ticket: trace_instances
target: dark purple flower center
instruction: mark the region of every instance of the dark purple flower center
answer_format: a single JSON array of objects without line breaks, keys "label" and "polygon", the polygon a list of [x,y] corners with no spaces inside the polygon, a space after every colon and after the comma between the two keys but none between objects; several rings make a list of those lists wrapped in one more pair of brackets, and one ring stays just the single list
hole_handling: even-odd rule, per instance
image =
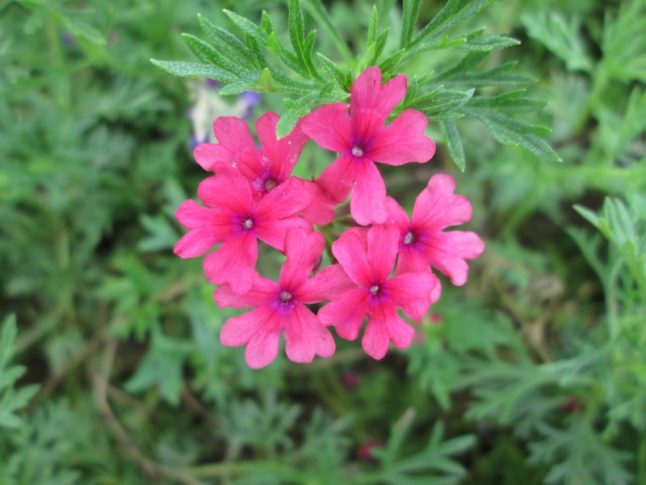
[{"label": "dark purple flower center", "polygon": [[254,226],[254,222],[252,218],[248,217],[246,218],[245,218],[241,221],[241,225],[244,230],[251,230]]},{"label": "dark purple flower center", "polygon": [[365,152],[364,153],[364,149],[360,146],[355,144],[351,150],[352,155],[356,157],[363,157]]},{"label": "dark purple flower center", "polygon": [[403,240],[403,244],[406,245],[410,245],[414,243],[416,239],[415,234],[411,231],[410,230],[404,235]]}]

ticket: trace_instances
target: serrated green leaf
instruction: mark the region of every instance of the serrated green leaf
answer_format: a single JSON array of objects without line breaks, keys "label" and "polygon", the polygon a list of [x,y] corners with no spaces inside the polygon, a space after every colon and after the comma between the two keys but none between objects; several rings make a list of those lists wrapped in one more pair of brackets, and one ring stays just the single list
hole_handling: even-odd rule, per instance
[{"label": "serrated green leaf", "polygon": [[341,36],[338,29],[329,15],[324,5],[321,0],[304,0],[304,3],[310,14],[316,22],[316,25],[320,25],[324,27],[326,31],[331,37],[338,51],[347,62],[353,62],[353,55],[346,43]]},{"label": "serrated green leaf", "polygon": [[521,19],[528,32],[529,36],[539,41],[552,52],[565,61],[567,68],[572,71],[578,70],[588,72],[592,70],[593,64],[587,53],[579,34],[579,22],[575,17],[568,20],[558,13],[533,13],[524,14]]},{"label": "serrated green leaf", "polygon": [[240,77],[240,73],[246,71],[248,76],[249,71],[242,67],[235,61],[225,57],[210,44],[190,34],[181,34],[182,37],[187,45],[194,54],[202,63],[211,64],[220,68],[229,73],[231,79],[234,80]]},{"label": "serrated green leaf", "polygon": [[367,38],[367,45],[369,46],[375,42],[377,35],[378,28],[379,22],[379,15],[378,10],[376,5],[373,5],[370,16],[369,20]]},{"label": "serrated green leaf", "polygon": [[437,118],[446,112],[456,112],[462,106],[467,103],[474,93],[473,89],[464,91],[460,90],[454,90],[437,88],[429,93],[419,97],[407,104],[407,107],[414,108],[424,112],[430,118]]},{"label": "serrated green leaf", "polygon": [[[485,112],[478,110],[472,110],[467,113],[480,120],[487,127],[494,138],[499,142],[505,145],[511,145],[520,146],[529,151],[541,159],[546,161],[561,162],[562,160],[545,140],[536,135],[543,134],[550,131],[544,127],[537,125],[532,125],[512,119],[495,111]],[[467,112],[466,108],[463,111]]]},{"label": "serrated green leaf", "polygon": [[414,45],[436,38],[444,34],[446,31],[482,10],[491,0],[448,0],[440,11],[419,33],[412,43]]},{"label": "serrated green leaf", "polygon": [[526,90],[522,89],[499,94],[492,96],[473,96],[467,103],[468,109],[492,109],[509,113],[530,112],[538,111],[545,106],[545,102],[525,97]]},{"label": "serrated green leaf", "polygon": [[227,71],[209,64],[175,61],[167,61],[151,59],[151,63],[163,69],[171,74],[182,77],[188,77],[209,78],[228,83],[238,79]]},{"label": "serrated green leaf", "polygon": [[261,45],[265,45],[267,42],[267,33],[260,27],[248,19],[224,8],[223,12],[235,25]]},{"label": "serrated green leaf", "polygon": [[466,162],[462,140],[456,126],[455,122],[452,120],[443,120],[441,123],[441,127],[444,140],[446,144],[447,150],[450,156],[460,171],[464,171],[466,167]]},{"label": "serrated green leaf", "polygon": [[400,48],[404,48],[410,45],[415,29],[419,13],[421,1],[419,0],[403,0],[402,17],[402,28],[400,40]]},{"label": "serrated green leaf", "polygon": [[379,35],[377,37],[374,43],[370,44],[367,51],[367,62],[368,66],[377,64],[377,62],[383,51],[387,41],[390,30],[391,29],[387,28]]},{"label": "serrated green leaf", "polygon": [[521,43],[516,39],[506,36],[488,35],[483,35],[466,41],[462,47],[464,49],[468,50],[489,52],[489,51],[506,48],[519,45]]},{"label": "serrated green leaf", "polygon": [[218,53],[220,57],[228,59],[233,65],[238,65],[240,70],[247,71],[253,71],[246,66],[264,67],[256,64],[256,56],[235,36],[224,29],[215,25],[208,19],[198,13],[198,20],[211,45]]}]

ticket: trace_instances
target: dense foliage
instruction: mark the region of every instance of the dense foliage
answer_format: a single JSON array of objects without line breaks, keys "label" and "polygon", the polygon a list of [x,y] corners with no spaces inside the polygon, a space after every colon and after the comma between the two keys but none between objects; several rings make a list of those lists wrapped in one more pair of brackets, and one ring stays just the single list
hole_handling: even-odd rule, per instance
[{"label": "dense foliage", "polygon": [[[89,2],[22,0],[2,3],[0,15],[0,269],[0,484],[124,483],[554,483],[646,483],[646,34],[646,1],[603,2],[592,1],[403,1],[403,12],[394,0],[343,2],[308,0],[285,2],[117,1]],[[261,107],[284,114],[279,130],[285,134],[300,115],[325,102],[346,100],[351,81],[368,65],[379,65],[387,78],[405,72],[411,86],[401,109],[415,108],[426,114],[439,151],[428,165],[382,170],[390,191],[408,208],[433,172],[452,173],[459,191],[472,199],[474,219],[470,226],[485,238],[486,252],[472,266],[468,286],[443,285],[443,296],[422,324],[413,347],[374,362],[355,346],[339,341],[336,356],[307,365],[291,364],[283,355],[262,371],[248,369],[241,352],[218,344],[219,327],[234,313],[216,308],[198,261],[180,261],[171,251],[182,232],[172,215],[183,199],[191,198],[203,172],[190,155],[193,141],[204,139],[214,116],[235,113],[253,121],[257,101],[248,90],[262,93]],[[298,176],[316,176],[331,159],[309,143]],[[220,84],[171,76],[157,65],[176,74],[217,79]],[[264,270],[276,271],[278,261],[267,256]]]}]

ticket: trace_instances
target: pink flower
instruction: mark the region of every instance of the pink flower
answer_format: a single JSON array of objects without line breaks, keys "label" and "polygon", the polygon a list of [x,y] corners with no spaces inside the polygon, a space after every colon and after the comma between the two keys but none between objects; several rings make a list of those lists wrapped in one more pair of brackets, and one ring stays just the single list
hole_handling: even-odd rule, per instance
[{"label": "pink flower", "polygon": [[287,356],[292,362],[311,363],[315,356],[329,357],[335,353],[335,342],[329,331],[306,305],[320,302],[350,285],[347,277],[339,265],[332,265],[319,272],[312,278],[307,277],[318,263],[325,243],[321,233],[293,230],[288,233],[285,245],[287,258],[281,270],[278,283],[255,274],[251,290],[243,295],[235,294],[230,286],[223,286],[215,291],[214,297],[217,304],[224,307],[254,307],[254,309],[242,315],[227,320],[221,330],[220,341],[225,346],[246,346],[246,361],[251,368],[262,368],[274,360],[278,354],[280,334],[285,334]]},{"label": "pink flower", "polygon": [[388,199],[389,223],[398,227],[400,232],[399,259],[397,269],[397,274],[428,269],[429,265],[449,277],[453,284],[459,286],[466,282],[468,273],[467,259],[477,258],[484,251],[484,244],[476,233],[465,231],[443,231],[448,227],[466,223],[471,219],[472,211],[471,205],[466,197],[454,194],[455,181],[448,175],[437,174],[430,179],[427,186],[416,199],[411,220],[394,199]]},{"label": "pink flower", "polygon": [[362,339],[362,347],[373,358],[380,359],[385,356],[390,340],[397,348],[407,348],[412,342],[414,335],[414,329],[398,315],[397,309],[402,309],[405,314],[415,320],[422,318],[434,301],[431,295],[436,299],[440,296],[433,289],[439,286],[437,279],[428,269],[404,274],[389,278],[396,260],[400,236],[399,231],[394,227],[382,225],[365,230],[357,228],[346,230],[332,246],[333,254],[354,284],[351,290],[339,293],[337,297],[319,311],[319,318],[324,324],[335,326],[337,333],[344,339],[353,340],[357,338],[365,316],[368,316],[368,323]]},{"label": "pink flower", "polygon": [[242,293],[248,292],[253,283],[257,258],[257,239],[261,240],[280,251],[284,250],[285,238],[288,230],[292,228],[311,229],[310,223],[295,215],[310,203],[310,192],[302,180],[291,178],[277,187],[259,201],[254,202],[249,181],[239,175],[219,175],[205,179],[198,188],[198,196],[207,206],[201,206],[192,200],[185,201],[176,212],[176,219],[190,231],[178,241],[174,249],[175,253],[183,258],[197,257],[207,253],[215,244],[222,243],[218,249],[207,256],[204,261],[204,268],[207,278],[214,284],[230,284],[233,292]]},{"label": "pink flower", "polygon": [[[244,120],[234,117],[219,117],[212,125],[219,144],[200,144],[194,150],[194,158],[204,169],[221,174],[241,174],[251,182],[254,198],[258,200],[288,179],[297,163],[303,148],[309,139],[302,131],[299,122],[291,133],[278,140],[276,136],[276,126],[280,118],[275,112],[268,112],[257,118],[256,129],[260,143],[260,149],[256,144]],[[304,211],[304,216],[314,224],[323,225],[329,224],[334,218],[333,205],[318,202],[319,190],[314,183],[308,182],[304,185],[311,194],[312,203]]]},{"label": "pink flower", "polygon": [[428,122],[423,114],[411,109],[405,110],[387,126],[385,122],[393,109],[406,95],[406,78],[401,74],[382,86],[380,69],[371,66],[358,77],[351,89],[350,106],[340,103],[323,105],[303,119],[303,131],[323,148],[340,153],[339,157],[324,171],[316,182],[338,202],[342,202],[351,190],[351,215],[360,224],[383,223],[386,219],[386,189],[384,181],[374,161],[396,166],[411,162],[423,163],[429,160],[435,152],[435,143],[423,134]]}]

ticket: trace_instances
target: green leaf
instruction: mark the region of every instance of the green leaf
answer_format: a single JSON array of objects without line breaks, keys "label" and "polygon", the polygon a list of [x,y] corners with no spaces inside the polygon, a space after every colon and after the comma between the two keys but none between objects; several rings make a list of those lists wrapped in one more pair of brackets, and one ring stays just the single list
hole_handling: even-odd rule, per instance
[{"label": "green leaf", "polygon": [[499,142],[505,145],[511,145],[520,146],[532,153],[542,160],[556,162],[561,162],[561,159],[546,141],[536,135],[544,135],[549,133],[549,129],[539,125],[531,125],[508,117],[493,110],[489,111],[481,110],[470,110],[464,107],[463,112],[470,115],[479,120],[487,127],[494,138]]},{"label": "green leaf", "polygon": [[442,132],[445,143],[450,156],[460,171],[464,171],[466,166],[466,160],[465,158],[463,144],[454,120],[442,120],[441,125]]},{"label": "green leaf", "polygon": [[38,390],[38,385],[28,385],[16,390],[14,387],[19,378],[23,375],[26,370],[23,366],[10,366],[9,364],[13,357],[15,340],[17,335],[17,329],[15,315],[11,315],[5,318],[0,333],[0,428],[18,428],[23,424],[23,420],[17,413],[28,404]]},{"label": "green leaf", "polygon": [[425,26],[411,44],[416,45],[422,42],[437,38],[456,25],[461,23],[468,18],[474,15],[484,8],[491,0],[448,0],[438,14]]},{"label": "green leaf", "polygon": [[472,39],[467,40],[462,47],[462,48],[467,50],[488,52],[493,50],[506,48],[514,46],[520,45],[520,41],[511,37],[492,35],[480,35]]},{"label": "green leaf", "polygon": [[215,25],[204,16],[198,14],[198,20],[202,29],[207,36],[211,44],[218,53],[219,57],[228,59],[232,65],[237,65],[239,70],[250,72],[254,70],[247,67],[248,66],[263,67],[258,65],[256,57],[237,37],[225,30]]},{"label": "green leaf", "polygon": [[452,118],[462,116],[458,111],[459,108],[467,103],[474,93],[474,89],[466,90],[467,91],[445,89],[438,87],[429,93],[419,97],[406,104],[406,107],[415,108],[425,113],[429,118],[434,119]]},{"label": "green leaf", "polygon": [[183,384],[182,367],[187,355],[192,351],[193,346],[189,343],[164,336],[159,329],[154,330],[150,348],[135,373],[126,383],[125,388],[130,392],[139,392],[154,386],[158,387],[161,396],[172,405],[178,405]]},{"label": "green leaf", "polygon": [[402,23],[402,28],[400,40],[400,47],[404,48],[410,45],[415,29],[416,23],[418,18],[421,0],[403,0]]},{"label": "green leaf", "polygon": [[352,53],[341,36],[333,20],[329,15],[324,5],[321,0],[304,0],[305,5],[309,12],[316,22],[317,25],[321,25],[326,29],[327,33],[331,36],[336,48],[342,56],[347,62],[351,62],[354,59]]},{"label": "green leaf", "polygon": [[528,32],[529,36],[539,41],[552,52],[565,61],[567,68],[572,71],[592,72],[593,64],[579,35],[580,25],[576,18],[572,18],[568,21],[561,15],[557,13],[535,13],[524,14],[521,19]]},{"label": "green leaf", "polygon": [[163,69],[171,74],[182,77],[188,77],[209,78],[228,83],[236,80],[236,78],[227,71],[224,70],[215,66],[201,63],[184,62],[178,61],[167,61],[151,59],[151,63]]},{"label": "green leaf", "polygon": [[207,64],[211,64],[220,68],[227,72],[232,80],[239,78],[240,74],[247,70],[234,61],[223,56],[221,53],[208,43],[190,34],[182,34],[182,37],[187,45],[200,62]]},{"label": "green leaf", "polygon": [[266,45],[268,40],[267,37],[267,33],[260,27],[246,18],[226,9],[222,10],[235,25],[261,45]]}]

